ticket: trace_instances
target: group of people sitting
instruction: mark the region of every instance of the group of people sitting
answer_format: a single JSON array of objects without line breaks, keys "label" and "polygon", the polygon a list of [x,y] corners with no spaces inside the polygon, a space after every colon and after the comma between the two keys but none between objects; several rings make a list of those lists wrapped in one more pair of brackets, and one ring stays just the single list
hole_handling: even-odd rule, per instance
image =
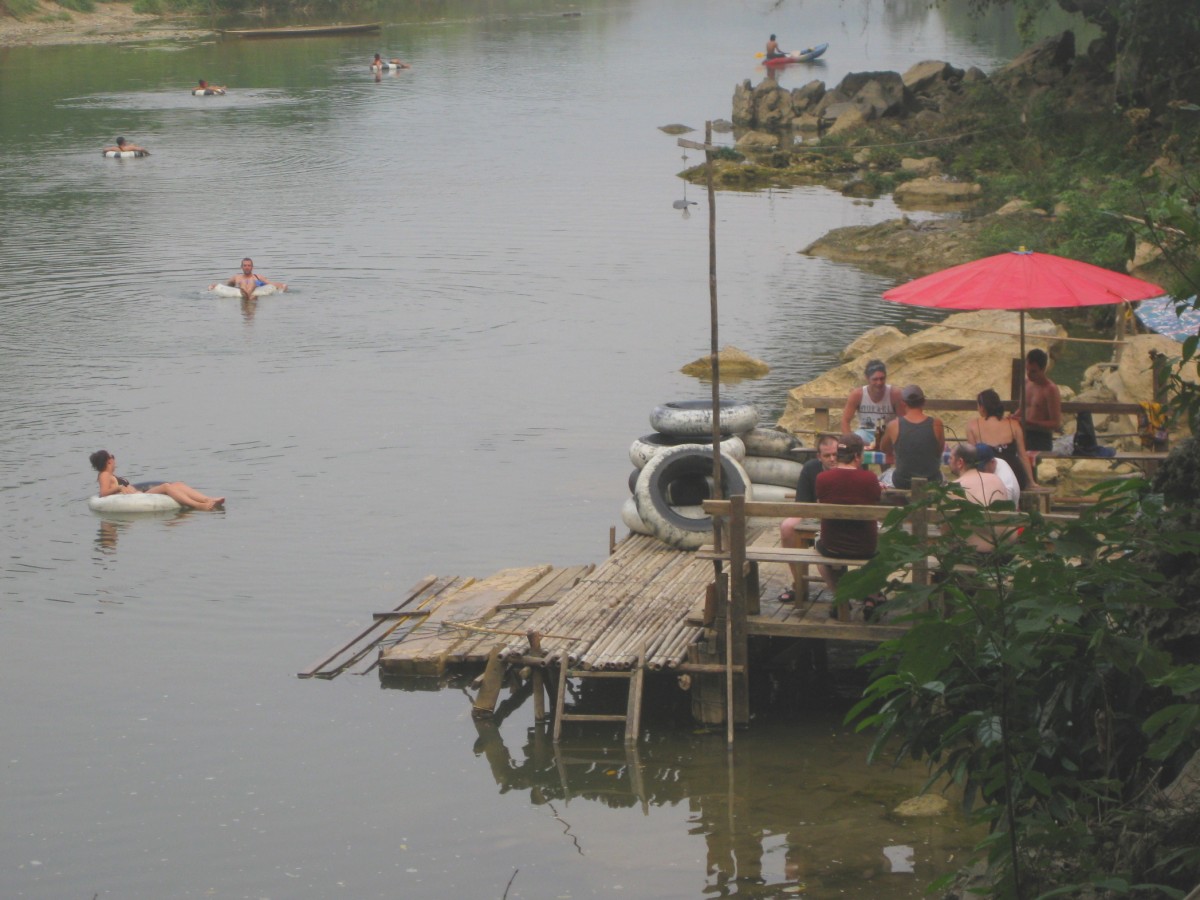
[{"label": "group of people sitting", "polygon": [[[844,408],[840,434],[823,434],[817,440],[817,456],[803,465],[796,488],[796,502],[868,505],[879,504],[885,486],[909,490],[914,477],[941,484],[943,456],[946,447],[944,422],[925,413],[926,395],[918,384],[897,388],[888,383],[885,364],[872,359],[865,368],[867,383],[851,392]],[[999,502],[1019,503],[1021,491],[1035,484],[1028,449],[1049,449],[1053,430],[1061,426],[1061,402],[1058,388],[1046,377],[1047,358],[1044,351],[1033,349],[1026,357],[1026,417],[1021,408],[1008,417],[997,391],[988,388],[976,396],[978,415],[968,423],[966,440],[951,447],[949,470],[969,501],[986,507]],[[822,519],[815,547],[821,556],[845,559],[868,559],[876,553],[878,526],[874,520]],[[870,446],[895,464],[880,478],[863,467],[864,451]],[[797,530],[804,522],[793,517],[780,523],[781,544],[788,548],[802,545]],[[973,534],[966,540],[979,553],[993,553],[996,544],[985,535]],[[835,592],[840,570],[829,565],[817,566],[828,590]],[[874,597],[864,601],[864,617],[869,621],[882,598]],[[777,598],[781,603],[795,602],[794,590],[786,590]],[[1026,428],[1037,443],[1027,448]],[[858,429],[850,427],[857,417]]]}]

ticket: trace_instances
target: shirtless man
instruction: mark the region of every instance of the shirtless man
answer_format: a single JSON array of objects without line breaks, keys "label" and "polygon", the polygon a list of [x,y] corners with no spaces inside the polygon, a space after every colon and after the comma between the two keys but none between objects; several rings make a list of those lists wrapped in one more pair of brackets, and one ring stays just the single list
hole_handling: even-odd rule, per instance
[{"label": "shirtless man", "polygon": [[[222,283],[239,289],[246,300],[252,299],[254,290],[258,287],[264,285],[271,285],[283,293],[287,290],[287,284],[274,282],[261,275],[254,273],[254,267],[252,259],[244,257],[241,263],[241,272]],[[216,287],[216,282],[209,289]]]},{"label": "shirtless man", "polygon": [[133,143],[127,142],[125,138],[120,136],[115,139],[116,141],[115,145],[104,148],[104,152],[119,152],[130,151],[139,153],[148,156],[149,151]]},{"label": "shirtless man", "polygon": [[224,95],[227,89],[223,86],[210,85],[203,79],[198,79],[198,87],[193,90],[218,95]]},{"label": "shirtless man", "polygon": [[765,48],[766,52],[766,59],[772,59],[787,55],[779,48],[775,34],[771,34]]},{"label": "shirtless man", "polygon": [[1016,416],[1023,423],[1026,449],[1030,451],[1049,451],[1053,449],[1053,433],[1061,429],[1062,422],[1061,396],[1058,386],[1049,379],[1046,373],[1048,358],[1047,353],[1039,348],[1028,351],[1026,358],[1025,406],[1017,411]]},{"label": "shirtless man", "polygon": [[372,61],[371,66],[371,70],[379,70],[385,68],[411,68],[411,65],[397,58],[386,60],[382,60],[380,53],[376,53]]},{"label": "shirtless man", "polygon": [[[841,424],[841,433],[858,433],[867,448],[880,449],[874,446],[877,428],[905,412],[906,408],[902,398],[900,388],[887,384],[887,373],[885,364],[881,360],[873,359],[867,363],[865,370],[867,384],[851,391],[844,409]],[[852,421],[857,416],[859,421],[857,430],[852,428]]]}]

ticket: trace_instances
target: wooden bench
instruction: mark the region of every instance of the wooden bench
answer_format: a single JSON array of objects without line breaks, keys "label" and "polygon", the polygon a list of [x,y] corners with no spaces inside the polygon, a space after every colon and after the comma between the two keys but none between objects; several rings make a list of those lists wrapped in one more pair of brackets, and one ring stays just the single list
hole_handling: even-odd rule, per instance
[{"label": "wooden bench", "polygon": [[[742,566],[741,576],[746,580],[751,605],[757,600],[758,592],[757,564],[761,562],[783,563],[794,567],[794,589],[798,599],[806,597],[811,579],[809,568],[813,565],[859,567],[867,564],[870,560],[826,557],[813,547],[788,548],[784,547],[759,548],[743,544],[735,547],[731,540],[729,548],[706,544],[697,551],[698,558],[729,562],[733,571]],[[881,522],[896,511],[895,506],[745,501],[739,497],[732,500],[704,500],[704,510],[714,517],[739,515],[743,517],[782,519],[791,518]],[[918,509],[909,519],[910,526],[920,538],[928,534],[929,518],[926,510]],[[929,568],[927,559],[913,564],[913,582],[919,584],[928,584]],[[851,611],[844,606],[838,609],[838,620],[849,621]],[[744,533],[744,529],[732,528],[733,533]],[[815,534],[815,530],[805,527],[806,533]]]}]

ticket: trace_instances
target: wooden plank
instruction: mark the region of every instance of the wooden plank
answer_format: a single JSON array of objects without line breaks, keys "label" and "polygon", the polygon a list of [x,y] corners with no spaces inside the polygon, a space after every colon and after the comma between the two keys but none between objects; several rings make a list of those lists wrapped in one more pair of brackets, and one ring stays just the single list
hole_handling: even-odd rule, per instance
[{"label": "wooden plank", "polygon": [[380,659],[380,666],[389,673],[434,676],[444,672],[446,655],[467,636],[464,631],[446,627],[458,623],[470,624],[491,614],[497,605],[510,600],[543,577],[552,568],[546,564],[534,567],[506,569],[475,583],[453,595],[435,609],[418,634],[411,635],[404,641],[384,651]]},{"label": "wooden plank", "polygon": [[908,630],[905,626],[880,624],[854,623],[843,623],[835,620],[816,618],[781,622],[765,616],[756,616],[747,619],[747,631],[749,635],[802,638],[815,638],[850,641],[879,642],[901,636]]},{"label": "wooden plank", "polygon": [[489,718],[493,716],[500,692],[503,686],[505,664],[500,658],[500,645],[496,645],[489,656],[486,668],[482,677],[482,685],[472,705],[472,718]]},{"label": "wooden plank", "polygon": [[[1073,414],[1086,411],[1104,415],[1136,415],[1142,412],[1142,406],[1136,403],[1065,401],[1061,405],[1063,414]],[[924,406],[926,410],[949,411],[977,411],[977,400],[941,399],[927,398]],[[840,410],[845,409],[846,397],[803,397],[801,401],[801,406],[819,411]],[[1001,401],[1008,411],[1016,410],[1017,402],[1011,401]]]},{"label": "wooden plank", "polygon": [[[809,503],[800,503],[792,501],[746,501],[745,513],[748,518],[788,518],[856,520],[883,520],[898,508],[878,505],[857,505]],[[729,516],[731,512],[731,500],[704,500],[703,507],[706,512],[715,516]]]},{"label": "wooden plank", "polygon": [[[355,662],[393,632],[403,620],[397,620],[388,628],[376,634],[371,634],[386,624],[386,620],[376,619],[373,623],[349,641],[306,669],[298,673],[298,677],[326,677],[331,678]],[[437,577],[429,575],[409,588],[406,598],[391,612],[397,614],[414,603],[421,611],[414,614],[421,615],[441,595],[456,585],[464,583],[462,579],[456,576]]]}]

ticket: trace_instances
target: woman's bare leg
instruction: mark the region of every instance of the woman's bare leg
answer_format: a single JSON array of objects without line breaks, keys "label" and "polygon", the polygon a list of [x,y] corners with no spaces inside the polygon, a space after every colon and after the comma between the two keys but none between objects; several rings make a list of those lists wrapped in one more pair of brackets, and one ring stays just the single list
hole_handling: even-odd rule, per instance
[{"label": "woman's bare leg", "polygon": [[225,498],[211,498],[181,482],[172,482],[158,485],[148,491],[150,493],[160,493],[168,495],[183,506],[205,510],[209,510],[224,504]]}]

